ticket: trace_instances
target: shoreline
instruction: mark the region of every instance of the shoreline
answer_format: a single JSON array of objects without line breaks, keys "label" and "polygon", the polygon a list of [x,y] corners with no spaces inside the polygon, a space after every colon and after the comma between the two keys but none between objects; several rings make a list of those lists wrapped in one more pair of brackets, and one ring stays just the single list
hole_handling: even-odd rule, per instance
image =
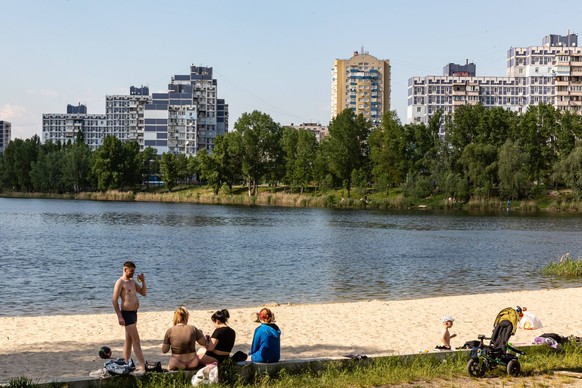
[{"label": "shoreline", "polygon": [[256,196],[248,196],[245,187],[237,187],[236,193],[227,194],[223,193],[215,194],[206,186],[175,187],[174,191],[157,192],[149,191],[119,191],[67,193],[62,194],[52,193],[0,192],[0,198],[44,199],[82,200],[99,201],[132,202],[188,203],[204,205],[257,206],[267,206],[309,208],[359,209],[424,211],[428,210],[482,212],[503,212],[512,211],[522,213],[556,213],[577,214],[582,213],[582,202],[559,192],[549,190],[547,195],[534,200],[530,199],[514,200],[508,208],[506,200],[495,198],[475,198],[465,202],[451,201],[447,198],[432,198],[421,200],[405,197],[401,194],[387,197],[370,196],[364,199],[355,194],[349,198],[344,198],[344,190],[336,190],[318,193],[309,192],[301,193],[289,193],[284,186],[273,188],[262,187]]},{"label": "shoreline", "polygon": [[[276,314],[276,322],[282,330],[281,358],[286,360],[308,358],[336,358],[351,354],[365,354],[371,356],[413,354],[432,350],[437,345],[442,327],[439,319],[444,315],[452,315],[456,319],[450,332],[458,335],[451,342],[453,347],[461,346],[467,341],[477,339],[478,334],[491,335],[494,318],[505,307],[525,306],[541,320],[544,328],[533,331],[519,329],[511,339],[514,344],[530,344],[534,337],[546,332],[553,332],[565,336],[573,335],[582,336],[582,305],[567,303],[582,298],[582,287],[574,288],[532,290],[470,295],[444,296],[390,301],[380,300],[292,305],[269,303],[264,304]],[[89,314],[13,317],[0,317],[0,383],[24,375],[36,380],[81,377],[87,377],[90,372],[100,368],[103,364],[97,353],[99,348],[105,345],[112,348],[114,357],[120,357],[124,336],[124,328],[118,325],[115,315],[112,311],[106,314]],[[171,325],[172,311],[141,311],[138,318],[138,327],[146,361],[160,361],[166,366],[169,356],[161,354],[161,344],[165,330]],[[233,352],[239,350],[248,352],[256,324],[249,317],[262,306],[229,309],[231,317],[229,324],[238,333]],[[190,323],[208,333],[214,329],[210,320],[213,309],[190,310]]]}]

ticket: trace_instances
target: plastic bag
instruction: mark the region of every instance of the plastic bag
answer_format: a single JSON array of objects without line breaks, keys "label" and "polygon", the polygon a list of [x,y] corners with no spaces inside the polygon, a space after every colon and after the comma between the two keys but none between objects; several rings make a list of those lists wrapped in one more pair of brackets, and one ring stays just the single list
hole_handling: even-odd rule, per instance
[{"label": "plastic bag", "polygon": [[519,322],[519,327],[525,330],[534,330],[542,328],[543,326],[539,318],[532,313],[528,311],[523,312],[523,316]]},{"label": "plastic bag", "polygon": [[203,368],[198,370],[197,373],[193,376],[191,381],[193,386],[206,385],[214,383],[218,383],[218,368],[217,363],[209,364]]}]

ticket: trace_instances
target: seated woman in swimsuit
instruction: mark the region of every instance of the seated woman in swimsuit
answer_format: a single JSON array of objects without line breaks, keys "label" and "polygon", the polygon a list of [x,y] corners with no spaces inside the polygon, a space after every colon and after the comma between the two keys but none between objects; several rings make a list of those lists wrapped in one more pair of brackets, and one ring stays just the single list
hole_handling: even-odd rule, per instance
[{"label": "seated woman in swimsuit", "polygon": [[192,369],[199,365],[199,359],[196,353],[195,345],[197,341],[201,346],[206,346],[206,339],[201,331],[194,326],[188,325],[189,313],[185,307],[179,307],[174,313],[173,322],[174,326],[168,329],[164,337],[162,351],[165,355],[171,348],[171,355],[168,367],[169,370],[184,369]]},{"label": "seated woman in swimsuit", "polygon": [[212,322],[214,323],[215,329],[211,337],[207,337],[206,354],[200,354],[200,362],[203,364],[209,364],[215,362],[219,364],[229,357],[231,351],[234,345],[236,334],[234,330],[227,325],[229,314],[228,310],[224,309],[214,313],[211,317]]}]

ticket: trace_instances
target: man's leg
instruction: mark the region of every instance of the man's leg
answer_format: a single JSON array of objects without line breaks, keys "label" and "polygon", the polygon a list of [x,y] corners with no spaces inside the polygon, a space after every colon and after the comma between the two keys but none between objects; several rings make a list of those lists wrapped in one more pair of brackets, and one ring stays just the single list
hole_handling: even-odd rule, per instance
[{"label": "man's leg", "polygon": [[125,360],[126,363],[128,363],[131,356],[132,343],[132,337],[130,333],[130,327],[132,326],[135,327],[135,325],[131,325],[131,326],[125,326],[125,341],[123,351],[123,356]]},{"label": "man's leg", "polygon": [[[139,370],[145,369],[145,362],[143,354],[141,347],[140,339],[136,324],[131,324],[133,325],[126,326],[126,333],[128,333],[130,337],[130,344],[132,344],[134,352],[139,363]],[[128,353],[131,354],[131,346]],[[125,362],[129,362],[128,358]],[[126,342],[127,344],[127,337]]]}]

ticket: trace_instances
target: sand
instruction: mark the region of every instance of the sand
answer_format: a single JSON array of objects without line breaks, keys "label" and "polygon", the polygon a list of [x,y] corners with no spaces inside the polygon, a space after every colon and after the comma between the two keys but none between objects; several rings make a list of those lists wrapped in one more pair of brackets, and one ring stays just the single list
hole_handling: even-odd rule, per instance
[{"label": "sand", "polygon": [[[275,312],[276,320],[282,331],[282,359],[323,358],[337,358],[347,354],[384,355],[411,354],[433,350],[442,331],[441,316],[450,315],[456,318],[451,332],[458,335],[451,341],[453,347],[461,346],[465,341],[477,339],[478,334],[491,335],[493,321],[499,311],[506,307],[525,306],[541,320],[544,327],[538,330],[519,330],[510,340],[515,344],[530,344],[537,335],[551,332],[566,336],[573,335],[582,336],[582,288],[559,289],[438,297],[411,300],[389,301],[376,300],[346,303],[312,304],[304,305],[265,303]],[[67,315],[0,318],[0,383],[24,375],[36,381],[50,381],[84,377],[103,366],[103,361],[98,356],[98,349],[105,344],[113,349],[113,357],[121,357],[125,329],[119,326],[113,310],[110,314],[88,315]],[[166,366],[170,356],[161,354],[161,346],[164,333],[171,324],[173,311],[157,312],[147,311],[147,299],[144,299],[139,315],[138,326],[146,361],[160,361]],[[257,325],[249,317],[262,306],[229,309],[231,316],[229,324],[237,331],[235,350],[249,351],[253,331]],[[190,323],[210,334],[213,328],[210,318],[212,312],[223,306],[209,306],[209,310],[191,310]]]}]

